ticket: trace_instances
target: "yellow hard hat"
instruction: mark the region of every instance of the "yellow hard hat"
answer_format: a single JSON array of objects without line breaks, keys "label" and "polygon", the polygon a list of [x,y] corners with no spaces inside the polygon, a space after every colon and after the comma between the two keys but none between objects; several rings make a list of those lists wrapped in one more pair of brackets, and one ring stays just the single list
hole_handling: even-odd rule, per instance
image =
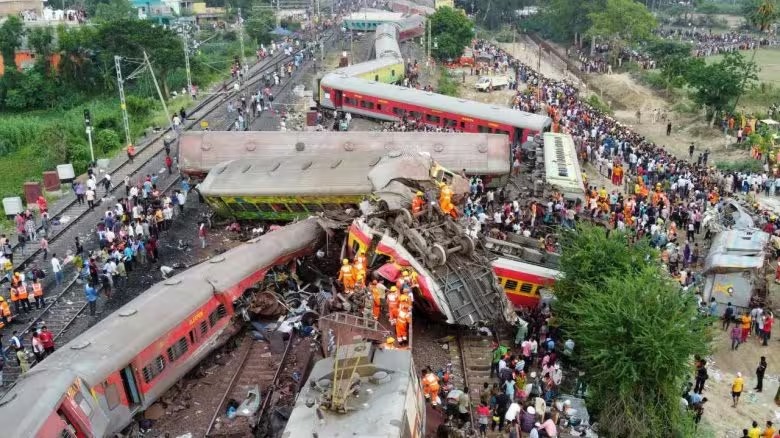
[{"label": "yellow hard hat", "polygon": [[393,337],[389,337],[386,339],[386,343],[388,344],[392,344],[395,343],[395,339]]},{"label": "yellow hard hat", "polygon": [[347,259],[343,259],[342,263],[345,264],[343,265],[349,264],[349,260]]},{"label": "yellow hard hat", "polygon": [[397,291],[397,287],[395,286],[393,286],[389,289],[394,292]]},{"label": "yellow hard hat", "polygon": [[0,297],[0,302],[4,302],[5,301],[3,297],[1,295]]},{"label": "yellow hard hat", "polygon": [[416,196],[424,196],[423,192],[421,191],[417,191],[416,194]]},{"label": "yellow hard hat", "polygon": [[408,273],[410,272],[406,270],[404,271],[403,271],[402,275],[405,276],[411,275]]},{"label": "yellow hard hat", "polygon": [[365,252],[365,249],[360,249],[359,252],[359,254],[365,254],[366,250]]}]

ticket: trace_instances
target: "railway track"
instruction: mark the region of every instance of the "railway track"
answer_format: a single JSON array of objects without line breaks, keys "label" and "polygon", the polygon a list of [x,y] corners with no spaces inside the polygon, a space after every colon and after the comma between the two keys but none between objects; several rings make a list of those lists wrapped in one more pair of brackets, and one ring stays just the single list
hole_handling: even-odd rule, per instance
[{"label": "railway track", "polygon": [[[211,419],[204,435],[208,437],[231,436],[251,436],[253,430],[267,413],[273,399],[279,398],[274,393],[280,388],[282,374],[289,361],[295,337],[293,334],[284,345],[284,351],[276,354],[263,348],[267,343],[252,340],[249,336],[245,336],[240,347],[241,358],[235,372],[231,378]],[[230,421],[222,421],[230,400],[235,400],[240,403],[247,398],[249,393],[256,385],[260,390],[258,411],[250,417],[236,417]]]},{"label": "railway track", "polygon": [[[22,336],[28,335],[42,320],[54,334],[60,338],[86,307],[84,295],[76,285],[76,279],[65,282],[65,286],[58,292],[52,293],[55,288],[53,275],[49,275],[44,286],[47,304],[42,310],[33,310],[30,315],[16,315],[18,320],[11,324],[23,324],[22,328],[13,327]],[[137,152],[132,161],[124,157],[107,170],[114,184],[106,193],[99,184],[97,192],[110,202],[118,191],[124,190],[122,181],[127,176],[159,174],[158,187],[169,189],[178,181],[178,176],[159,172],[163,168],[164,150],[163,139],[172,131],[168,128],[152,135],[144,144],[138,146]],[[85,244],[84,234],[91,237],[91,230],[85,233],[81,225],[87,224],[90,218],[97,222],[101,216],[99,210],[103,203],[99,200],[94,211],[87,208],[86,204],[78,204],[73,193],[69,192],[65,195],[73,198],[59,211],[50,210],[52,217],[69,217],[69,221],[49,236],[50,254],[66,254],[75,237],[80,237]],[[219,110],[233,93],[214,93],[193,108],[184,123],[184,129],[200,129],[200,122]],[[28,266],[41,266],[48,265],[36,243],[25,245],[17,245],[14,250],[15,269],[24,269]],[[250,69],[247,81],[251,81],[260,73],[292,58],[280,54],[254,64]],[[4,371],[4,379],[8,389],[21,372],[14,361],[8,361]],[[230,80],[226,84],[233,84],[236,80]],[[171,155],[177,155],[175,149]],[[11,348],[6,346],[6,353]],[[125,195],[120,192],[119,198]]]}]

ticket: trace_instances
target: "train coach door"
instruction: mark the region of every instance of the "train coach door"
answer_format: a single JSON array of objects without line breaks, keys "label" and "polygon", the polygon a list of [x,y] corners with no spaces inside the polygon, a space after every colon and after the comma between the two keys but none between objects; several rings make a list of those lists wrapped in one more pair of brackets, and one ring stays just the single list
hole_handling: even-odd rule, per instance
[{"label": "train coach door", "polygon": [[130,364],[120,372],[125,392],[129,405],[130,410],[141,404],[141,399],[137,384],[132,370],[132,366]]},{"label": "train coach door", "polygon": [[334,90],[334,101],[333,103],[335,108],[339,108],[342,106],[343,94],[341,90]]}]

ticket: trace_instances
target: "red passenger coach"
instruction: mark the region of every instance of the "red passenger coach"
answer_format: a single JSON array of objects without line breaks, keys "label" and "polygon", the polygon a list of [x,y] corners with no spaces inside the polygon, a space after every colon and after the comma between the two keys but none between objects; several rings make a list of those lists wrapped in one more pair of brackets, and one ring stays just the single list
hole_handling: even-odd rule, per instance
[{"label": "red passenger coach", "polygon": [[19,379],[0,400],[0,421],[3,438],[105,437],[114,435],[131,422],[135,414],[149,407],[169,388],[230,336],[239,325],[231,323],[250,287],[262,279],[270,268],[288,263],[315,250],[324,232],[313,218],[267,234],[159,283],[56,351]]},{"label": "red passenger coach", "polygon": [[376,119],[391,121],[399,121],[405,118],[427,125],[454,129],[458,131],[474,133],[492,133],[508,135],[512,144],[524,142],[529,136],[548,131],[551,125],[551,119],[545,116],[497,106],[404,87],[369,81],[336,73],[332,73],[323,77],[320,85],[323,91],[320,105],[327,108],[332,108]]}]

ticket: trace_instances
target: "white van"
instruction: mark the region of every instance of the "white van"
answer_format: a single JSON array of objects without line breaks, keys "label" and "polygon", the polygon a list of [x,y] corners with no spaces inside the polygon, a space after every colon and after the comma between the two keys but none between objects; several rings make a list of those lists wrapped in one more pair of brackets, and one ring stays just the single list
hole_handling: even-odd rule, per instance
[{"label": "white van", "polygon": [[492,89],[501,89],[509,86],[509,79],[505,76],[484,76],[479,78],[475,85],[475,89],[479,91],[488,91],[492,86]]}]

